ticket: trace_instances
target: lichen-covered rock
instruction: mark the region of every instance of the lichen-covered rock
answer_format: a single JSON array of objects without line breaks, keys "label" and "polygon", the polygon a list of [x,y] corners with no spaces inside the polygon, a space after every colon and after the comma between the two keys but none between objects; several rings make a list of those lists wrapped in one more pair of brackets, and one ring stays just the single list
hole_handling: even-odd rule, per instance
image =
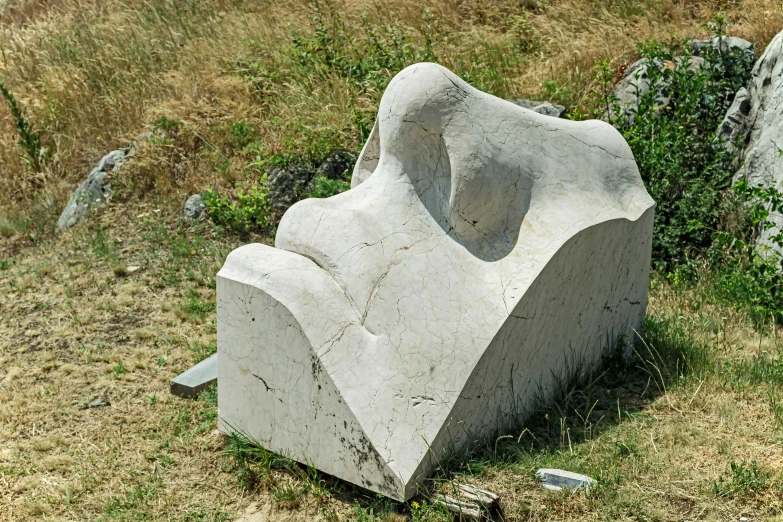
[{"label": "lichen-covered rock", "polygon": [[[749,99],[745,120],[737,119],[738,126],[730,131],[736,136],[744,133],[745,137],[738,151],[739,168],[734,181],[744,178],[753,186],[773,187],[779,190],[783,190],[783,159],[780,154],[783,144],[783,31],[774,38],[753,68],[747,91]],[[779,250],[776,246],[770,243],[769,238],[779,233],[783,225],[783,216],[774,212],[770,219],[772,227],[762,231],[759,238],[760,244]],[[732,114],[737,115],[737,109]]]},{"label": "lichen-covered rock", "polygon": [[699,56],[703,54],[709,48],[715,49],[722,53],[728,52],[732,50],[738,50],[742,52],[746,60],[751,61],[755,58],[755,48],[753,43],[738,37],[727,36],[715,37],[705,40],[693,40],[691,43],[694,55]]},{"label": "lichen-covered rock", "polygon": [[86,179],[76,190],[69,201],[58,220],[57,231],[66,229],[82,221],[91,209],[105,204],[111,196],[111,173],[120,167],[128,156],[129,149],[119,149],[111,152],[102,158]]},{"label": "lichen-covered rock", "polygon": [[267,197],[271,207],[276,213],[282,214],[291,206],[312,189],[312,181],[315,175],[315,169],[307,162],[295,162],[283,168],[275,167],[269,170],[267,181],[268,193]]},{"label": "lichen-covered rock", "polygon": [[348,179],[358,158],[355,154],[345,151],[335,151],[329,155],[325,161],[317,168],[316,175],[323,176],[332,180],[344,180]]},{"label": "lichen-covered rock", "polygon": [[508,101],[516,105],[544,115],[559,118],[563,117],[565,110],[564,106],[547,102],[533,101],[525,99],[509,99]]},{"label": "lichen-covered rock", "polygon": [[724,144],[727,150],[731,152],[735,151],[738,140],[742,139],[745,132],[746,120],[750,112],[751,100],[748,90],[743,87],[736,94],[733,102],[726,114],[717,132],[716,139]]},{"label": "lichen-covered rock", "polygon": [[627,68],[621,80],[615,85],[610,94],[615,100],[616,107],[610,107],[609,120],[623,119],[629,123],[633,123],[643,97],[654,88],[655,92],[655,105],[661,109],[670,103],[669,85],[665,80],[659,79],[657,85],[652,86],[649,72],[651,66],[659,69],[670,68],[677,69],[681,67],[686,67],[691,70],[698,71],[704,67],[705,61],[702,57],[692,56],[684,56],[676,59],[672,62],[656,59],[652,61],[645,59],[640,59]]},{"label": "lichen-covered rock", "polygon": [[241,432],[271,450],[397,500],[409,499],[438,463],[480,441],[519,426],[523,413],[556,389],[556,383],[577,364],[596,365],[607,350],[629,345],[645,320],[654,206],[645,189],[629,146],[612,126],[598,120],[578,122],[544,116],[476,90],[446,68],[433,64],[417,64],[404,69],[391,81],[380,102],[376,124],[353,170],[352,189],[330,198],[302,200],[287,210],[276,233],[275,247],[251,243],[232,252],[217,277],[217,311],[220,430]]},{"label": "lichen-covered rock", "polygon": [[187,200],[184,206],[183,213],[184,217],[189,220],[199,220],[206,206],[202,199],[201,195],[197,194],[192,194]]}]

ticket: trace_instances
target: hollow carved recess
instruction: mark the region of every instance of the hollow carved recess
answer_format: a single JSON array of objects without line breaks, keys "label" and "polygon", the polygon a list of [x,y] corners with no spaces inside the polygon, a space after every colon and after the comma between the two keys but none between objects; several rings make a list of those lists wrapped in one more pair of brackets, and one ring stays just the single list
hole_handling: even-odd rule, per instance
[{"label": "hollow carved recess", "polygon": [[400,500],[408,498],[444,455],[519,423],[530,404],[551,392],[554,379],[577,363],[592,364],[616,339],[630,340],[642,324],[646,303],[654,204],[644,188],[630,149],[613,127],[598,121],[574,122],[540,115],[476,90],[442,66],[417,63],[394,77],[382,98],[377,121],[353,172],[352,189],[335,197],[301,201],[285,212],[274,246],[247,245],[232,252],[218,276],[219,405],[222,429],[243,431],[264,446],[359,485]]}]

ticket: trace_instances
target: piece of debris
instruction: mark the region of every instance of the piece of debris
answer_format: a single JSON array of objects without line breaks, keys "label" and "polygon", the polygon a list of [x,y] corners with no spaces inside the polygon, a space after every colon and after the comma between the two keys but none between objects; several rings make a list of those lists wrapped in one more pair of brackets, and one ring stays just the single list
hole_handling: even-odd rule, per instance
[{"label": "piece of debris", "polygon": [[186,219],[193,220],[197,220],[201,217],[206,206],[202,199],[201,195],[197,194],[192,194],[187,200],[184,206],[183,214]]},{"label": "piece of debris", "polygon": [[97,408],[109,406],[110,404],[109,400],[105,397],[98,397],[86,405],[85,409]]},{"label": "piece of debris", "polygon": [[537,476],[541,482],[543,487],[547,489],[560,491],[564,488],[575,490],[588,490],[597,483],[595,480],[585,475],[558,469],[538,469]]},{"label": "piece of debris", "polygon": [[194,398],[209,385],[217,381],[218,369],[218,362],[217,353],[202,361],[176,377],[170,383],[170,392],[174,395],[185,398]]},{"label": "piece of debris", "polygon": [[139,266],[128,266],[126,269],[126,273],[129,274],[133,273],[141,269],[141,267]]},{"label": "piece of debris", "polygon": [[451,512],[459,516],[465,520],[481,520],[485,518],[488,513],[497,507],[498,503],[498,495],[486,490],[467,484],[456,484],[456,488],[452,493],[453,496],[443,494],[439,494],[432,497],[433,502],[441,504]]},{"label": "piece of debris", "polygon": [[499,496],[486,490],[467,484],[459,484],[457,485],[461,499],[476,502],[488,509],[492,509],[497,506]]},{"label": "piece of debris", "polygon": [[477,521],[482,519],[482,510],[477,504],[470,502],[464,502],[447,495],[437,494],[432,497],[432,502],[435,504],[441,504],[450,512],[458,516],[460,520],[472,520]]}]

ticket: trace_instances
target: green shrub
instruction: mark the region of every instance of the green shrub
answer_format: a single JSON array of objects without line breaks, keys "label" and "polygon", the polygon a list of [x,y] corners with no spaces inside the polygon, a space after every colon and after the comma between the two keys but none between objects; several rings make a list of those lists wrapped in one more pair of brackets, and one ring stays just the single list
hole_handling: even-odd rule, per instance
[{"label": "green shrub", "polygon": [[712,289],[717,298],[734,303],[749,315],[757,326],[761,326],[771,320],[779,324],[783,319],[783,274],[780,269],[782,258],[779,252],[783,252],[783,231],[768,238],[767,243],[761,244],[757,242],[760,232],[770,229],[773,225],[769,218],[771,213],[783,211],[783,194],[772,187],[751,187],[745,180],[741,180],[728,192],[729,206],[724,226],[715,234],[713,243],[707,252],[712,281]]},{"label": "green shrub", "polygon": [[267,198],[267,191],[264,178],[257,184],[253,184],[247,191],[237,188],[235,197],[223,195],[212,189],[208,189],[203,196],[203,200],[210,218],[216,223],[241,233],[247,233],[252,230],[267,230],[270,217],[270,210]]},{"label": "green shrub", "polygon": [[[676,284],[690,284],[699,280],[707,283],[708,295],[747,313],[758,326],[783,319],[783,277],[779,269],[781,257],[774,247],[783,250],[783,234],[775,235],[763,246],[756,241],[762,231],[771,227],[770,214],[783,210],[783,196],[775,189],[749,186],[745,181],[729,186],[737,167],[733,156],[722,142],[716,139],[716,133],[738,89],[747,83],[753,62],[742,50],[706,48],[703,52],[704,63],[700,66],[677,66],[678,60],[689,59],[691,46],[687,40],[674,39],[667,43],[651,41],[639,45],[640,55],[651,65],[647,69],[649,91],[639,97],[639,107],[630,119],[622,115],[618,101],[610,92],[614,73],[607,62],[598,63],[597,79],[602,88],[598,93],[596,113],[614,115],[611,120],[630,145],[646,186],[657,205],[653,236],[652,262],[655,269],[666,274]],[[724,36],[725,20],[718,15],[710,25],[716,36]]]},{"label": "green shrub", "polygon": [[[703,55],[705,61],[702,67],[675,66],[677,58],[690,56],[690,42],[673,39],[668,43],[653,41],[639,44],[639,53],[652,65],[647,68],[649,85],[656,87],[640,96],[639,105],[632,122],[620,115],[613,121],[630,145],[646,186],[657,205],[653,244],[653,265],[658,270],[669,271],[699,256],[710,247],[721,220],[723,195],[733,174],[732,157],[721,144],[715,142],[716,133],[737,89],[747,81],[751,65],[740,50],[734,49],[721,53],[709,47]],[[618,101],[604,90],[600,105],[601,112],[614,105],[614,114],[620,114]],[[599,81],[606,86],[608,79],[605,66],[599,69]],[[671,101],[661,106],[661,96],[667,96]]]}]

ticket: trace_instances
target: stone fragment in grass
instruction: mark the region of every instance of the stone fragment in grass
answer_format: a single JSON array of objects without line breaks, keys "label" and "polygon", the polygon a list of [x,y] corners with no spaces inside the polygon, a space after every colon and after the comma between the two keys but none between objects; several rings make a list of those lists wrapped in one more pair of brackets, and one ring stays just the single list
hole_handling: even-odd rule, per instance
[{"label": "stone fragment in grass", "polygon": [[558,118],[562,118],[565,112],[565,107],[561,105],[555,104],[549,102],[533,101],[525,99],[509,99],[508,101],[516,105],[544,115]]},{"label": "stone fragment in grass", "polygon": [[461,520],[478,521],[482,519],[482,510],[477,504],[467,501],[456,499],[448,495],[436,494],[431,499],[434,504],[439,504],[443,506],[457,517],[457,520]]},{"label": "stone fragment in grass", "polygon": [[82,221],[91,209],[104,205],[110,197],[112,192],[111,183],[111,173],[124,162],[128,154],[128,149],[118,149],[104,156],[82,184],[75,191],[58,220],[57,231],[66,229]]},{"label": "stone fragment in grass", "polygon": [[192,194],[187,200],[184,206],[183,214],[186,219],[195,221],[199,219],[206,207],[206,206],[202,199],[201,195],[197,194]]},{"label": "stone fragment in grass", "polygon": [[110,404],[109,400],[105,397],[98,397],[92,401],[87,404],[87,408],[97,408],[109,406]]},{"label": "stone fragment in grass", "polygon": [[587,490],[596,484],[595,480],[585,475],[558,469],[546,469],[542,468],[537,471],[537,477],[541,482],[542,486],[546,489],[555,490],[569,489],[576,490]]},{"label": "stone fragment in grass", "polygon": [[598,365],[605,351],[628,348],[643,324],[647,299],[654,204],[645,189],[630,148],[612,125],[598,121],[578,122],[544,116],[476,90],[448,70],[435,64],[416,64],[395,76],[382,98],[375,126],[354,168],[350,190],[329,198],[304,200],[292,206],[282,218],[273,246],[250,244],[231,252],[217,278],[218,382],[219,428],[225,432],[238,432],[266,448],[402,502],[410,498],[444,458],[470,449],[479,441],[519,425],[521,414],[552,393],[570,370]]},{"label": "stone fragment in grass", "polygon": [[170,392],[174,395],[185,398],[195,398],[208,386],[216,381],[218,377],[218,358],[217,354],[213,354],[189,369],[175,377],[170,383]]}]

